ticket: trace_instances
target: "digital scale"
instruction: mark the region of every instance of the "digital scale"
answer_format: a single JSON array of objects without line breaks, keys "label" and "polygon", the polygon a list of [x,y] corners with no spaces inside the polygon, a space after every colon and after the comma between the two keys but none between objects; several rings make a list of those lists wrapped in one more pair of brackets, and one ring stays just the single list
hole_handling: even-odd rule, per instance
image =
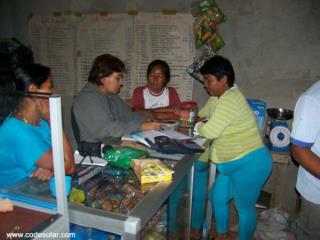
[{"label": "digital scale", "polygon": [[288,121],[293,118],[293,111],[291,110],[280,108],[269,108],[271,109],[267,109],[268,116],[270,117],[270,122],[269,143],[269,147],[271,151],[280,152],[289,152],[290,138],[290,131],[288,125]]}]

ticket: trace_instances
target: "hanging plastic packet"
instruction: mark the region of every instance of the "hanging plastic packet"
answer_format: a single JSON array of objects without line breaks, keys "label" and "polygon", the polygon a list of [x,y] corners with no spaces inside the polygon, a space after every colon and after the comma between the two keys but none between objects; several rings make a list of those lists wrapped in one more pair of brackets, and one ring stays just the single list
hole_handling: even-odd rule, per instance
[{"label": "hanging plastic packet", "polygon": [[202,1],[193,2],[191,7],[191,11],[193,15],[194,19],[194,24],[195,44],[196,48],[200,48],[202,45],[209,44],[212,40],[217,34],[217,25],[227,20],[225,16],[217,4],[214,0],[204,0]]},{"label": "hanging plastic packet", "polygon": [[190,64],[186,70],[189,75],[196,80],[203,84],[204,82],[202,75],[200,73],[200,69],[207,59],[208,59],[214,56],[214,52],[212,50],[209,46],[203,46],[198,50],[199,56],[196,57],[191,65]]},{"label": "hanging plastic packet", "polygon": [[216,53],[217,52],[224,46],[225,46],[225,43],[222,38],[220,34],[219,33],[215,33],[217,34],[212,38],[211,38],[209,42],[208,42],[212,50],[212,51]]},{"label": "hanging plastic packet", "polygon": [[208,18],[204,17],[198,22],[195,22],[194,25],[195,43],[196,48],[200,48],[203,45],[207,44],[208,41],[214,36],[215,36],[217,31],[216,24],[212,23],[208,23],[207,19]]}]

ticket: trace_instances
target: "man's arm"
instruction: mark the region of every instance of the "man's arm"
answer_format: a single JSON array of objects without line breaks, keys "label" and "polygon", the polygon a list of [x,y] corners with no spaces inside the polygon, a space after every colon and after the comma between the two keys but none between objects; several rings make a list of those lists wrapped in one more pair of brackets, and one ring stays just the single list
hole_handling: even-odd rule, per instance
[{"label": "man's arm", "polygon": [[308,171],[315,176],[315,177],[320,178],[320,159],[317,155],[312,152],[310,148],[306,148],[298,146],[299,145],[292,144],[291,149],[292,154],[295,160]]}]

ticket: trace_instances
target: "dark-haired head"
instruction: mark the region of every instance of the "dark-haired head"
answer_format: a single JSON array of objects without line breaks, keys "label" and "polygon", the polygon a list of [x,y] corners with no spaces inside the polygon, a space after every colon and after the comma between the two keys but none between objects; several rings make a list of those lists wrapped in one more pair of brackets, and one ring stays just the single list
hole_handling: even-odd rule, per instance
[{"label": "dark-haired head", "polygon": [[157,60],[152,61],[148,66],[147,71],[147,78],[148,78],[151,72],[156,68],[160,68],[163,72],[165,76],[165,86],[170,80],[170,68],[168,64],[165,61],[157,59]]},{"label": "dark-haired head", "polygon": [[49,78],[51,74],[50,68],[47,67],[39,64],[29,64],[22,66],[15,69],[15,82],[16,88],[15,90],[19,91],[26,92],[30,91],[30,86],[33,85],[37,88],[40,89],[43,83],[47,81]]},{"label": "dark-haired head", "polygon": [[15,89],[15,78],[13,72],[8,68],[0,68],[0,90],[5,91],[14,91]]},{"label": "dark-haired head", "polygon": [[[3,101],[6,101],[6,108],[3,112],[3,116],[6,116],[7,114],[15,112],[22,109],[22,104],[34,98],[32,97],[36,95],[29,95],[28,92],[34,92],[50,94],[54,91],[51,77],[50,68],[44,66],[39,64],[28,64],[15,68],[13,73],[9,72],[1,76],[1,87],[3,91],[2,95]],[[21,93],[28,93],[26,94]]]},{"label": "dark-haired head", "polygon": [[208,74],[210,74],[216,77],[218,81],[223,77],[226,76],[227,78],[227,83],[229,87],[233,86],[235,80],[235,76],[233,67],[231,63],[228,59],[218,55],[215,56],[207,60],[204,64],[200,69],[200,73],[203,75]]},{"label": "dark-haired head", "polygon": [[15,85],[14,80],[15,80],[13,72],[8,68],[7,69],[3,68],[0,68],[0,126],[8,114],[12,112],[12,110],[16,108],[18,104],[18,98],[11,95],[9,94],[12,93],[15,89]]},{"label": "dark-haired head", "polygon": [[108,54],[104,54],[95,58],[93,64],[89,73],[88,81],[97,85],[101,85],[101,79],[107,77],[109,77],[113,72],[121,73],[125,72],[125,66],[123,62],[118,58],[112,55]]}]

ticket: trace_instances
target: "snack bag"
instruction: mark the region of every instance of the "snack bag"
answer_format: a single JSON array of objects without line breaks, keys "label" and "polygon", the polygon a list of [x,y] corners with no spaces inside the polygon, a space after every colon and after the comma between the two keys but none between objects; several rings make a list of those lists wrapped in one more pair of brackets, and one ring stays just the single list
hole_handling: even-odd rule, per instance
[{"label": "snack bag", "polygon": [[132,163],[132,166],[135,173],[137,177],[140,181],[143,184],[157,182],[164,181],[168,181],[172,180],[172,175],[174,171],[161,162],[159,159],[148,159],[138,160],[134,159]]},{"label": "snack bag", "polygon": [[219,33],[216,33],[216,35],[208,41],[209,44],[213,52],[215,52],[215,53],[219,51],[225,44],[225,43]]},{"label": "snack bag", "polygon": [[[217,25],[227,20],[225,16],[214,0],[202,0],[204,1],[194,2],[191,10],[194,17],[194,26],[195,44],[196,48],[200,48],[202,45],[209,44],[214,38],[217,34]],[[218,45],[221,46],[219,49],[225,45]],[[214,48],[217,49],[219,48]]]},{"label": "snack bag", "polygon": [[111,149],[105,151],[104,154],[103,158],[112,166],[121,168],[128,169],[131,167],[131,160],[134,159],[141,158],[145,158],[149,157],[149,153],[146,151],[144,151],[130,147],[120,147]]},{"label": "snack bag", "polygon": [[214,54],[212,50],[209,46],[205,45],[198,50],[199,54],[194,60],[193,63],[190,64],[186,70],[189,75],[196,80],[203,84],[204,82],[204,81],[201,74],[200,75],[200,70],[201,66],[205,63],[206,60],[214,56]]},{"label": "snack bag", "polygon": [[195,17],[199,16],[206,17],[208,23],[213,23],[218,24],[226,21],[226,17],[215,1],[216,0],[205,0],[197,2],[196,1],[195,6],[193,12]]}]

